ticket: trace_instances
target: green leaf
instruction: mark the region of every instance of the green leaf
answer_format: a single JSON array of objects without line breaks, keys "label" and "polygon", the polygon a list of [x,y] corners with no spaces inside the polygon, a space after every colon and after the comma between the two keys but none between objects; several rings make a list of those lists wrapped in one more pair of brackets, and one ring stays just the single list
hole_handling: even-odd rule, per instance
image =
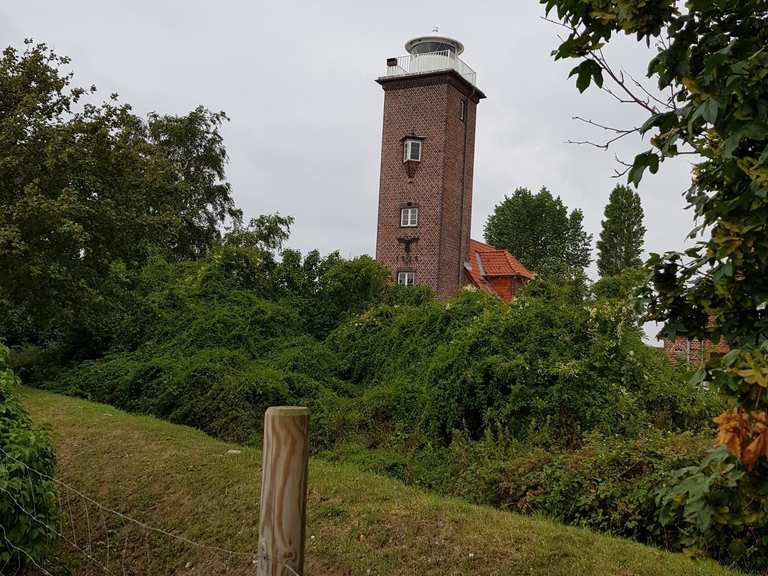
[{"label": "green leaf", "polygon": [[571,70],[569,77],[576,75],[578,75],[576,84],[579,91],[583,93],[589,86],[592,81],[599,87],[603,87],[603,79],[602,70],[599,64],[595,61],[591,59],[587,59],[582,62]]},{"label": "green leaf", "polygon": [[706,368],[702,365],[693,373],[688,381],[689,385],[700,385],[704,381],[706,374]]},{"label": "green leaf", "polygon": [[718,116],[719,104],[714,98],[708,98],[701,107],[703,108],[702,115],[704,120],[712,124],[714,124]]},{"label": "green leaf", "polygon": [[728,157],[732,156],[740,144],[744,139],[765,139],[768,134],[768,126],[755,122],[744,122],[738,129],[734,130],[724,143],[724,155]]},{"label": "green leaf", "polygon": [[720,281],[724,277],[732,277],[734,270],[733,264],[731,262],[727,262],[715,270],[712,275],[713,280],[716,282]]},{"label": "green leaf", "polygon": [[628,181],[637,187],[639,184],[646,169],[649,169],[651,173],[655,174],[658,170],[659,164],[659,156],[655,153],[651,151],[647,151],[636,156],[633,165],[628,174]]},{"label": "green leaf", "polygon": [[644,134],[653,127],[659,127],[663,132],[674,126],[677,122],[677,116],[675,112],[665,112],[652,115],[640,128],[640,133]]}]

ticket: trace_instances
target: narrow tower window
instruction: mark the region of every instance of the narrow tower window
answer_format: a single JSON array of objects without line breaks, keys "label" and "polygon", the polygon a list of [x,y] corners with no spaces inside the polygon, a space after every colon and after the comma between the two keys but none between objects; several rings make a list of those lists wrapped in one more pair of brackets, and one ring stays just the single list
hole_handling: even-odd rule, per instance
[{"label": "narrow tower window", "polygon": [[409,286],[413,286],[415,283],[415,272],[411,271],[406,271],[404,272],[398,272],[397,281],[398,285]]},{"label": "narrow tower window", "polygon": [[466,114],[467,101],[465,99],[461,99],[460,104],[459,119],[463,121],[465,120]]},{"label": "narrow tower window", "polygon": [[404,162],[411,161],[421,161],[421,152],[422,144],[420,140],[410,139],[404,141]]},{"label": "narrow tower window", "polygon": [[418,207],[410,207],[406,208],[401,208],[401,227],[416,227],[418,224]]}]

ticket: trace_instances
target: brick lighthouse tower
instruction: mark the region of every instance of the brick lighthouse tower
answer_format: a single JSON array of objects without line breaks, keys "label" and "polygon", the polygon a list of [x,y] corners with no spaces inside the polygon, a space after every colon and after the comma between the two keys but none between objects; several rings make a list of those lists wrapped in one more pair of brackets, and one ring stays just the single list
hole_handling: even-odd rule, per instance
[{"label": "brick lighthouse tower", "polygon": [[459,58],[464,46],[456,40],[436,35],[411,39],[405,46],[408,56],[387,59],[387,74],[377,79],[385,92],[377,234],[376,258],[391,270],[393,281],[404,285],[425,284],[430,285],[439,299],[451,298],[467,280],[465,268],[470,250],[470,233],[476,106],[485,95],[477,88],[475,72]]}]

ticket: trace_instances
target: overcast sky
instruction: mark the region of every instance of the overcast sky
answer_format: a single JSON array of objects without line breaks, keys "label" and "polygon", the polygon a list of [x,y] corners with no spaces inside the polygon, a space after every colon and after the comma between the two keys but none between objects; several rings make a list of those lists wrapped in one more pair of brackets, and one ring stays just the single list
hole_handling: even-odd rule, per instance
[{"label": "overcast sky", "polygon": [[[555,63],[549,54],[557,43],[558,27],[542,20],[543,10],[536,0],[408,2],[314,1],[184,1],[140,0],[61,1],[11,0],[0,4],[0,44],[21,47],[25,36],[48,44],[61,54],[70,56],[78,85],[96,84],[104,97],[115,91],[139,113],[153,112],[184,114],[199,104],[226,112],[232,120],[223,130],[230,161],[228,172],[236,201],[248,217],[275,211],[296,217],[289,246],[306,251],[317,247],[323,253],[338,249],[345,255],[374,254],[383,92],[374,79],[384,73],[386,58],[404,54],[403,42],[415,36],[429,34],[433,27],[465,44],[464,60],[477,71],[477,84],[488,96],[478,107],[472,236],[481,239],[484,222],[496,203],[519,186],[547,187],[570,207],[584,210],[586,228],[597,238],[604,206],[613,185],[614,153],[628,160],[646,145],[634,137],[609,152],[565,143],[568,139],[605,139],[605,134],[570,119],[576,115],[629,128],[643,122],[643,112],[592,89],[580,96],[567,74],[574,62]],[[692,220],[681,196],[689,180],[690,165],[683,160],[663,165],[659,175],[645,179],[640,189],[646,216],[648,252],[682,248]],[[635,42],[625,41],[608,53],[611,60],[641,78],[649,53]]]}]

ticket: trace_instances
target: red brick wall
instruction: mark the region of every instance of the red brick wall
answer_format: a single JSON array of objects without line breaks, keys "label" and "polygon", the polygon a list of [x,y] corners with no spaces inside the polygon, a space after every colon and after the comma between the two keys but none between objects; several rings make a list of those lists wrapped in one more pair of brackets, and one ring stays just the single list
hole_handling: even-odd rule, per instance
[{"label": "red brick wall", "polygon": [[[469,86],[449,72],[408,78],[393,78],[380,80],[385,91],[376,258],[389,267],[394,281],[398,271],[412,270],[416,272],[416,283],[430,285],[440,299],[451,298],[464,282],[463,264],[468,247],[471,220],[472,168],[474,157],[475,114],[477,101]],[[422,157],[411,177],[403,161],[403,138],[410,135],[423,138]],[[419,207],[419,225],[415,228],[400,228],[400,209],[409,202]],[[406,254],[404,246],[397,238],[415,238],[410,255]],[[464,122],[459,118],[461,99],[467,99],[467,111]],[[462,200],[462,178],[465,178],[464,195]]]},{"label": "red brick wall", "polygon": [[503,300],[507,302],[511,301],[517,294],[523,286],[527,283],[526,279],[519,277],[491,277],[489,282],[498,296]]},{"label": "red brick wall", "polygon": [[716,346],[709,340],[702,341],[697,339],[690,340],[684,337],[678,337],[674,340],[668,339],[664,341],[664,347],[665,351],[673,362],[681,362],[693,365],[699,365],[709,360],[713,353],[720,354],[726,354],[730,349],[726,341],[722,337]]}]

